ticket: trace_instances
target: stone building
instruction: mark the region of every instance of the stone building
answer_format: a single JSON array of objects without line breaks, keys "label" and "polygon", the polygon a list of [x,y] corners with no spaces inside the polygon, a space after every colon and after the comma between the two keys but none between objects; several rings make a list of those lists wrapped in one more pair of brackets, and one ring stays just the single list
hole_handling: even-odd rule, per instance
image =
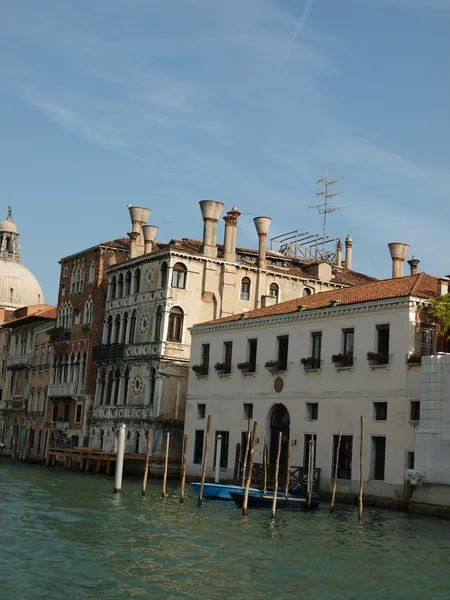
[{"label": "stone building", "polygon": [[[22,456],[26,448],[26,442],[30,444],[27,449],[35,455],[41,454],[43,448],[44,418],[46,407],[46,397],[49,378],[50,347],[48,343],[48,332],[54,325],[57,308],[44,305],[24,307],[14,311],[11,320],[1,326],[1,330],[9,332],[6,356],[6,380],[3,416],[4,416],[2,439],[8,448]],[[48,362],[40,364],[41,353]],[[35,440],[35,431],[38,432]]]},{"label": "stone building", "polygon": [[[301,258],[266,249],[270,217],[254,218],[258,240],[258,249],[237,248],[237,224],[240,214],[235,205],[225,216],[224,245],[217,243],[217,226],[224,204],[204,199],[200,204],[203,221],[203,240],[173,239],[167,244],[156,241],[157,226],[146,225],[150,211],[146,208],[130,207],[132,225],[129,260],[108,269],[109,280],[102,345],[94,350],[94,359],[99,366],[94,408],[90,434],[90,446],[109,450],[113,449],[117,425],[122,421],[127,424],[127,453],[141,453],[145,451],[146,430],[151,430],[152,454],[160,454],[163,431],[171,431],[171,455],[180,455],[191,344],[189,329],[194,323],[252,310],[262,306],[271,306],[281,301],[326,290],[336,290],[374,280],[351,270],[352,240],[347,237],[345,263],[342,257],[342,244],[337,243],[334,262]],[[210,359],[205,355],[202,359],[205,363]]]},{"label": "stone building", "polygon": [[129,248],[129,239],[118,239],[100,244],[60,259],[61,269],[58,300],[56,328],[50,332],[50,341],[53,349],[52,356],[51,379],[48,387],[49,409],[49,419],[52,424],[53,435],[48,443],[63,446],[88,445],[88,429],[92,411],[96,377],[96,367],[91,358],[93,349],[99,346],[102,337],[107,284],[106,269],[128,258]]},{"label": "stone building", "polygon": [[[288,444],[292,445],[291,465],[304,474],[308,472],[310,440],[315,439],[315,464],[322,489],[330,487],[337,456],[338,468],[338,492],[357,493],[359,485],[360,416],[365,418],[365,441],[363,461],[365,493],[394,499],[408,494],[407,469],[414,467],[415,441],[421,417],[421,357],[434,354],[437,344],[435,327],[427,318],[428,300],[448,291],[446,282],[422,273],[403,276],[403,263],[408,246],[396,243],[390,247],[393,260],[393,278],[344,289],[328,291],[198,325],[191,329],[192,346],[185,428],[189,438],[187,466],[189,475],[197,476],[201,473],[207,416],[212,415],[212,425],[208,476],[213,473],[215,438],[222,435],[221,478],[233,479],[237,443],[245,447],[248,417],[258,421],[254,463],[262,464],[263,438],[268,440],[269,464],[274,465],[279,431],[283,436],[281,463],[286,466]],[[342,439],[338,456],[336,451],[340,431]],[[199,372],[196,366],[204,364],[204,372]]]}]

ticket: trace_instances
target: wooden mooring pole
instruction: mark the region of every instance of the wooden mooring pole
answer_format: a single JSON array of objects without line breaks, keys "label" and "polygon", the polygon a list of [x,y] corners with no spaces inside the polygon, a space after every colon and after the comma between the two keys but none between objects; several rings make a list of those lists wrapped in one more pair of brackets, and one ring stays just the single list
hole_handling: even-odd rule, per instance
[{"label": "wooden mooring pole", "polygon": [[310,443],[310,460],[309,464],[308,483],[308,502],[307,506],[309,511],[311,505],[313,489],[314,481],[314,461],[315,443],[315,439],[313,434]]},{"label": "wooden mooring pole", "polygon": [[360,523],[362,521],[363,507],[363,459],[364,437],[364,417],[360,416],[361,423],[361,427],[360,450],[360,477],[359,500],[358,519]]},{"label": "wooden mooring pole", "polygon": [[256,440],[256,434],[258,422],[254,420],[250,453],[249,460],[248,475],[245,488],[244,498],[242,512],[242,516],[247,516],[248,497],[252,474],[252,470],[254,457],[254,451]]},{"label": "wooden mooring pole", "polygon": [[184,503],[185,490],[186,472],[187,454],[188,436],[186,433],[184,436],[183,452],[182,467],[181,487],[180,496],[180,503]]},{"label": "wooden mooring pole", "polygon": [[263,493],[266,494],[267,488],[267,439],[265,435],[264,438],[263,459]]},{"label": "wooden mooring pole", "polygon": [[204,486],[206,474],[208,451],[210,434],[211,424],[211,415],[208,415],[207,424],[207,428],[205,444],[203,460],[202,473],[201,485],[198,500],[198,507],[201,507],[202,503]]},{"label": "wooden mooring pole", "polygon": [[245,487],[246,476],[247,462],[249,450],[250,443],[251,425],[251,420],[249,417],[248,422],[247,436],[246,443],[245,454],[243,455],[242,474],[241,483],[241,487]]},{"label": "wooden mooring pole", "polygon": [[282,441],[282,433],[280,430],[278,438],[278,444],[276,462],[275,471],[274,492],[272,508],[271,519],[275,519],[276,508],[278,489],[278,481],[279,467],[281,451]]},{"label": "wooden mooring pole", "polygon": [[289,440],[288,443],[288,447],[287,464],[286,469],[287,469],[286,473],[285,492],[285,496],[289,495],[288,494],[289,488],[290,475],[291,457],[291,445]]},{"label": "wooden mooring pole", "polygon": [[169,454],[170,434],[169,430],[166,434],[165,458],[164,468],[163,483],[162,492],[162,496],[164,499],[167,495],[166,489],[167,485],[168,464]]},{"label": "wooden mooring pole", "polygon": [[149,465],[150,451],[150,431],[148,431],[147,434],[146,460],[145,465],[143,478],[142,489],[142,495],[143,497],[147,494],[146,493],[148,474]]},{"label": "wooden mooring pole", "polygon": [[335,458],[334,478],[332,494],[330,512],[332,515],[334,508],[335,500],[337,483],[338,469],[339,457],[341,441],[341,432],[339,432],[339,436],[338,441]]}]

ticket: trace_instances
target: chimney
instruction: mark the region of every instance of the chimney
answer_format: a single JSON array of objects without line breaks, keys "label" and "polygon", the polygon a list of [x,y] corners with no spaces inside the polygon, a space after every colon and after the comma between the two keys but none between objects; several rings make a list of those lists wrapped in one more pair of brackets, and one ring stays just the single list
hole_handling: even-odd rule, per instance
[{"label": "chimney", "polygon": [[389,243],[388,245],[390,253],[392,260],[392,278],[396,278],[403,277],[404,266],[404,262],[406,257],[407,252],[410,246],[408,244],[400,243]]},{"label": "chimney", "polygon": [[336,266],[338,267],[342,267],[342,246],[343,248],[341,241],[338,239],[336,246]]},{"label": "chimney", "polygon": [[130,258],[144,254],[144,240],[142,230],[142,226],[146,224],[148,218],[151,211],[147,208],[139,207],[130,207],[129,208],[130,217],[132,222],[132,235],[128,234],[130,238]]},{"label": "chimney", "polygon": [[230,261],[236,261],[236,243],[237,225],[237,221],[241,213],[237,209],[235,204],[232,209],[226,213],[228,214],[223,218],[225,222],[224,245],[224,256],[225,260]]},{"label": "chimney", "polygon": [[411,275],[415,275],[418,274],[418,266],[420,262],[420,260],[415,258],[414,255],[413,255],[411,259],[408,261],[407,261],[410,266],[410,273]]},{"label": "chimney", "polygon": [[266,240],[271,221],[270,217],[261,216],[253,219],[255,224],[259,239],[259,245],[258,258],[257,265],[261,268],[267,268],[266,251]]},{"label": "chimney", "polygon": [[158,227],[153,225],[142,225],[142,229],[144,241],[144,254],[148,254],[153,251],[153,247],[155,240]]},{"label": "chimney", "polygon": [[353,243],[352,239],[348,233],[346,240],[345,241],[345,268],[351,270],[352,268],[352,247]]},{"label": "chimney", "polygon": [[204,223],[202,252],[203,251],[204,256],[217,257],[217,244],[216,240],[217,236],[217,226],[220,214],[224,206],[223,203],[210,200],[204,200],[199,202]]},{"label": "chimney", "polygon": [[439,278],[438,281],[438,296],[441,296],[449,293],[449,279],[445,278]]}]

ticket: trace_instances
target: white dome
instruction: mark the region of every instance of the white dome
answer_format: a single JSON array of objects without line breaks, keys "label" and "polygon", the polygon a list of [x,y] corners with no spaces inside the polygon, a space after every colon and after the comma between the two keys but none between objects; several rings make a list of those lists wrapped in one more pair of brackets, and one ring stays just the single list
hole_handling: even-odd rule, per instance
[{"label": "white dome", "polygon": [[0,223],[0,232],[7,232],[18,233],[18,230],[16,225],[11,219],[7,219]]},{"label": "white dome", "polygon": [[11,260],[0,259],[0,307],[7,308],[19,308],[25,306],[35,305],[44,303],[44,298],[42,290],[35,276],[24,266],[19,262]]}]

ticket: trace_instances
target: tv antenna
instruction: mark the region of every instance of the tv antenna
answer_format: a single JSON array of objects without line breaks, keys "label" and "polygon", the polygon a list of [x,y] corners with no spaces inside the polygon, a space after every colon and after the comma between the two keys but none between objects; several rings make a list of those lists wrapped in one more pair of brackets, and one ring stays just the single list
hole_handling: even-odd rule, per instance
[{"label": "tv antenna", "polygon": [[331,200],[334,196],[344,193],[342,192],[336,192],[333,185],[344,178],[332,179],[333,175],[328,173],[325,177],[321,177],[317,179],[317,184],[324,187],[318,191],[316,195],[323,198],[323,203],[316,205],[310,205],[309,210],[315,207],[322,216],[323,214],[323,238],[325,243],[326,236],[327,220],[327,215],[334,212],[349,207],[343,207],[331,206]]}]

